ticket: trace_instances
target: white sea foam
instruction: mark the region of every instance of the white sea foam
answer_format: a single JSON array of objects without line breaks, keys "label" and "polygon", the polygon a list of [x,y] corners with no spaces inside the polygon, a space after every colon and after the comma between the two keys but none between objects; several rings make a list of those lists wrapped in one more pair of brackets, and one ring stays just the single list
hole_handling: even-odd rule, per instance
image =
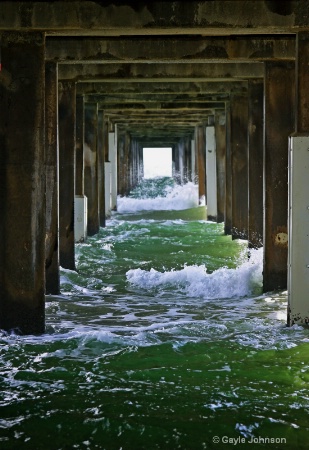
[{"label": "white sea foam", "polygon": [[186,266],[180,270],[173,270],[164,272],[160,272],[154,269],[147,271],[139,268],[130,270],[126,273],[127,280],[132,284],[145,289],[162,288],[171,287],[179,290],[191,297],[201,297],[209,299],[222,298],[240,297],[252,294],[258,288],[262,285],[262,269],[263,249],[251,251],[250,259],[247,260],[235,269],[221,268],[211,273],[207,273],[207,268],[203,265],[196,265]]},{"label": "white sea foam", "polygon": [[196,207],[199,205],[198,192],[198,186],[191,182],[189,182],[183,185],[176,185],[172,187],[168,186],[165,191],[167,196],[152,198],[142,198],[118,197],[117,202],[117,211],[120,213],[132,213],[140,211],[165,210],[182,210]]}]

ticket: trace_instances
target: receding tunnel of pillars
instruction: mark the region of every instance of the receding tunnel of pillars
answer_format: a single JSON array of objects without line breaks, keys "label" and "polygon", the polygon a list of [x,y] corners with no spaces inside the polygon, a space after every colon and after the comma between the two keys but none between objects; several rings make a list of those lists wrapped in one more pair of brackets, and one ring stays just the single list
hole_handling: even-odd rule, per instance
[{"label": "receding tunnel of pillars", "polygon": [[[175,170],[182,179],[197,179],[200,198],[205,194],[209,219],[224,222],[225,232],[235,238],[247,239],[250,247],[264,246],[263,291],[285,289],[287,285],[287,264],[298,264],[292,241],[300,252],[301,245],[294,236],[289,240],[290,256],[288,261],[287,225],[288,221],[288,160],[289,138],[295,129],[295,117],[301,141],[295,136],[291,138],[291,149],[299,146],[302,155],[306,131],[307,68],[309,41],[307,34],[299,41],[296,70],[293,58],[246,64],[170,64],[131,64],[126,70],[125,65],[113,64],[78,68],[78,63],[69,68],[54,61],[44,61],[44,39],[38,35],[15,40],[13,33],[2,38],[2,62],[8,73],[18,72],[21,89],[13,89],[7,80],[1,84],[2,107],[0,113],[3,139],[1,167],[7,190],[3,189],[1,206],[3,235],[1,258],[3,264],[1,290],[1,329],[19,328],[26,333],[44,331],[44,262],[46,271],[46,293],[59,293],[59,266],[75,270],[74,246],[77,236],[77,211],[87,212],[87,221],[80,217],[81,239],[97,233],[116,204],[116,194],[126,195],[142,177],[141,154],[143,146],[172,146]],[[287,322],[307,322],[307,306],[296,306]],[[305,192],[307,178],[304,174],[296,187]],[[30,203],[36,219],[20,205]],[[18,268],[9,253],[20,255]],[[144,70],[147,76],[139,81],[137,77]],[[297,184],[297,174],[291,173],[291,180]],[[14,274],[21,271],[23,276],[16,281]],[[309,265],[302,263],[303,277]],[[122,73],[122,80],[116,79],[116,73]],[[290,200],[295,191],[290,185]],[[41,196],[46,190],[46,205]],[[16,188],[14,173],[20,182]],[[10,209],[10,202],[14,203],[16,209]],[[304,167],[308,163],[303,155]]]},{"label": "receding tunnel of pillars", "polygon": [[[72,120],[72,130],[74,126],[73,113],[76,121],[76,157],[72,151],[72,145],[67,146],[72,155],[65,155],[65,145],[60,146],[60,200],[61,196],[61,170],[68,168],[61,161],[67,162],[71,158],[73,176],[75,171],[75,207],[83,217],[75,218],[75,236],[66,231],[70,229],[73,212],[68,210],[66,200],[62,208],[67,216],[65,226],[60,227],[60,262],[63,267],[75,269],[74,254],[74,240],[86,239],[86,235],[96,234],[116,205],[117,195],[127,195],[143,177],[142,164],[142,149],[147,146],[172,146],[174,176],[180,182],[198,180],[199,197],[206,197],[208,219],[225,223],[225,232],[235,238],[248,239],[249,247],[256,248],[263,245],[263,101],[264,85],[262,79],[254,79],[244,83],[234,83],[232,91],[230,83],[224,92],[200,92],[193,94],[182,93],[180,85],[174,96],[170,94],[170,103],[158,106],[162,90],[157,97],[154,86],[147,102],[140,92],[128,102],[126,94],[118,95],[102,92],[99,100],[97,91],[93,96],[86,85],[87,94],[82,94],[84,87],[82,82],[72,94],[74,104],[72,114],[63,114],[63,120],[60,112],[69,98],[66,94],[73,86],[68,82],[59,82],[59,129],[67,130],[67,119]],[[284,281],[279,279],[278,272],[287,273],[278,263],[275,268],[269,267],[269,280],[276,272],[276,288],[286,288]],[[87,225],[77,226],[84,223],[83,210],[87,211]],[[122,109],[118,108],[122,98],[127,100]],[[287,233],[280,221],[280,233]],[[166,88],[171,90],[171,84],[166,82]],[[73,108],[70,101],[66,108]],[[62,176],[67,182],[67,174]]]}]

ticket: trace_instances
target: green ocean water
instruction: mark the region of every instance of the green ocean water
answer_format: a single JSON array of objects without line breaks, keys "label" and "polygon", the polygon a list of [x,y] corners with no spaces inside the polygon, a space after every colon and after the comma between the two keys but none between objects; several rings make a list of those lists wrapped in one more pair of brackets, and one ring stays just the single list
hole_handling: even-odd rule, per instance
[{"label": "green ocean water", "polygon": [[[23,336],[0,334],[0,449],[44,450],[77,449],[135,450],[144,449],[307,449],[309,444],[309,331],[299,326],[286,327],[287,293],[283,292],[261,293],[262,249],[248,254],[246,241],[233,241],[225,235],[223,224],[206,222],[204,206],[191,207],[192,186],[183,187],[185,202],[169,181],[171,199],[165,200],[162,179],[152,183],[153,194],[148,194],[145,185],[129,199],[118,199],[125,209],[123,213],[115,213],[98,235],[76,246],[77,272],[61,269],[61,295],[46,297],[46,333],[41,336]],[[169,203],[172,198],[176,209],[172,211]],[[159,205],[167,210],[156,209],[159,195]]]}]

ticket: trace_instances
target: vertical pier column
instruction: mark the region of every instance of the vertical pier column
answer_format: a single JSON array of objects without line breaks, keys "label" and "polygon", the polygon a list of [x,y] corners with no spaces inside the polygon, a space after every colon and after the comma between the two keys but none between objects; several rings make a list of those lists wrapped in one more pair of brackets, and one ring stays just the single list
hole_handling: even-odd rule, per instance
[{"label": "vertical pier column", "polygon": [[263,104],[263,80],[250,80],[248,84],[249,110],[248,144],[249,154],[248,159],[249,205],[249,215],[248,242],[249,248],[258,248],[263,246]]},{"label": "vertical pier column", "polygon": [[178,141],[175,145],[174,143],[173,154],[173,176],[176,182],[180,183],[181,185],[180,167],[179,148],[179,143]]},{"label": "vertical pier column", "polygon": [[111,165],[111,208],[112,210],[116,210],[117,202],[117,152],[116,137],[116,133],[114,132],[110,132],[109,135],[109,158]]},{"label": "vertical pier column", "polygon": [[44,107],[45,85],[44,58],[45,36],[38,32],[3,32],[1,36],[1,56],[2,70],[0,74],[0,231],[0,328],[8,331],[14,329],[24,334],[36,334],[45,332],[45,304],[44,300],[45,288],[45,230],[46,226],[45,183],[45,165],[44,156],[45,140]]},{"label": "vertical pier column", "polygon": [[124,137],[125,139],[124,145],[125,144],[124,148],[125,154],[125,159],[124,157],[125,163],[125,169],[126,167],[125,174],[125,178],[126,192],[125,196],[129,194],[132,186],[131,187],[130,178],[130,166],[131,162],[130,158],[131,150],[131,139],[130,135],[127,130]]},{"label": "vertical pier column", "polygon": [[215,129],[216,151],[216,164],[217,186],[217,222],[219,223],[224,222],[225,218],[225,194],[226,162],[226,112],[217,112],[215,116]]},{"label": "vertical pier column", "polygon": [[119,130],[117,142],[118,148],[117,152],[118,160],[118,185],[119,193],[122,197],[129,194],[131,186],[130,185],[130,136],[128,132],[124,129]]},{"label": "vertical pier column", "polygon": [[247,95],[233,94],[231,97],[231,151],[232,173],[232,239],[248,239],[248,99]]},{"label": "vertical pier column", "polygon": [[180,184],[183,184],[184,182],[184,143],[183,139],[181,139],[178,141],[177,148],[178,167],[179,174],[179,178],[178,180]]},{"label": "vertical pier column", "polygon": [[297,34],[296,71],[296,131],[290,139],[289,184],[289,210],[288,233],[289,238],[288,251],[288,309],[287,322],[290,326],[296,323],[309,324],[309,301],[308,297],[309,287],[309,204],[308,196],[309,190],[309,109],[309,75],[308,71],[309,57],[309,32],[302,32]]},{"label": "vertical pier column", "polygon": [[104,110],[98,110],[98,122],[97,145],[98,170],[98,192],[99,200],[98,198],[99,204],[99,223],[100,227],[105,227],[106,223],[105,218],[106,220],[105,213],[105,169],[104,136]]},{"label": "vertical pier column", "polygon": [[137,183],[138,185],[143,177],[143,149],[141,144],[138,140],[137,143],[137,157],[138,161],[137,174]]},{"label": "vertical pier column", "polygon": [[75,252],[74,229],[74,208],[75,186],[75,161],[76,129],[75,125],[76,111],[76,91],[75,82],[62,81],[58,83],[59,111],[59,231],[60,253],[60,265],[65,268],[75,270]]},{"label": "vertical pier column", "polygon": [[110,218],[111,214],[111,164],[109,161],[105,161],[105,171],[104,175],[105,179],[105,214],[106,218]]},{"label": "vertical pier column", "polygon": [[60,271],[59,248],[59,172],[58,168],[59,160],[58,129],[58,69],[56,63],[48,62],[45,65],[45,153],[46,175],[46,228],[45,251],[46,285],[46,294],[60,294]]},{"label": "vertical pier column", "polygon": [[215,130],[215,126],[206,126],[206,162],[207,184],[207,219],[213,221],[217,221],[217,172],[216,153]]},{"label": "vertical pier column", "polygon": [[191,157],[191,141],[190,137],[186,136],[184,138],[184,176],[185,182],[191,181],[192,177],[191,172],[192,174]]},{"label": "vertical pier column", "polygon": [[76,97],[76,136],[75,159],[75,189],[74,212],[74,234],[75,242],[84,242],[87,237],[87,198],[84,194],[84,137],[84,97],[80,95]]},{"label": "vertical pier column", "polygon": [[264,292],[280,289],[287,289],[287,260],[288,240],[287,231],[288,213],[288,137],[294,129],[295,105],[295,70],[293,62],[265,62],[264,92],[264,112],[264,227],[263,231],[264,247],[263,286]]},{"label": "vertical pier column", "polygon": [[117,161],[118,171],[117,183],[118,185],[118,192],[120,196],[124,196],[126,194],[125,177],[126,166],[125,153],[125,131],[119,128],[117,130],[117,155],[118,163]]},{"label": "vertical pier column", "polygon": [[99,207],[98,184],[98,173],[97,142],[98,107],[97,103],[85,103],[85,122],[84,145],[84,189],[87,200],[87,210],[88,214],[87,229],[88,236],[93,236],[99,232]]},{"label": "vertical pier column", "polygon": [[191,180],[194,184],[196,181],[196,152],[195,139],[191,139]]},{"label": "vertical pier column", "polygon": [[226,235],[232,235],[232,169],[231,146],[231,119],[230,102],[226,102],[226,148],[225,175],[226,173],[225,180],[225,214],[224,231]]},{"label": "vertical pier column", "polygon": [[174,143],[172,146],[172,175],[175,180],[176,177],[176,146]]},{"label": "vertical pier column", "polygon": [[80,95],[76,97],[76,145],[75,162],[76,166],[75,171],[75,194],[80,196],[84,196],[84,144],[85,122],[85,117],[84,96]]},{"label": "vertical pier column", "polygon": [[195,138],[197,154],[197,171],[198,175],[199,195],[199,199],[205,196],[205,201],[207,205],[206,190],[206,144],[205,140],[206,138],[205,134],[206,130],[205,131],[206,126],[201,124],[196,127],[195,132]]}]

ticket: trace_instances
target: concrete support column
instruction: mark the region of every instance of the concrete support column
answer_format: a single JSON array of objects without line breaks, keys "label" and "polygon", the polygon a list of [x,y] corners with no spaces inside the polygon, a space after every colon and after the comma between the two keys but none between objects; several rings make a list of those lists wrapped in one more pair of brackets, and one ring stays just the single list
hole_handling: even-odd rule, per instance
[{"label": "concrete support column", "polygon": [[60,294],[60,271],[59,248],[59,168],[58,170],[59,160],[58,129],[58,69],[56,63],[47,62],[45,65],[45,153],[46,175],[46,228],[45,251],[46,285],[46,294]]},{"label": "concrete support column", "polygon": [[116,210],[117,202],[117,154],[116,137],[116,133],[114,132],[110,132],[109,135],[109,160],[111,164],[111,208],[112,210]]},{"label": "concrete support column", "polygon": [[215,126],[206,126],[206,163],[207,185],[207,219],[213,221],[217,221],[217,172],[216,153],[215,130]]},{"label": "concrete support column", "polygon": [[234,93],[231,97],[231,151],[232,173],[232,239],[248,239],[248,96]]},{"label": "concrete support column", "polygon": [[44,159],[45,137],[45,109],[44,105],[45,87],[45,36],[38,32],[3,32],[1,36],[1,57],[2,69],[0,76],[0,216],[0,328],[8,331],[13,329],[25,334],[36,334],[44,332],[45,324],[45,229],[46,225],[45,184],[45,163]]},{"label": "concrete support column", "polygon": [[215,130],[216,152],[216,165],[217,187],[217,222],[219,223],[224,222],[225,218],[225,197],[226,159],[226,112],[216,113],[215,118]]},{"label": "concrete support column", "polygon": [[75,251],[74,228],[74,209],[75,187],[75,157],[76,135],[75,118],[76,120],[76,89],[75,82],[62,81],[58,83],[59,111],[59,231],[60,253],[60,265],[64,268],[75,270]]},{"label": "concrete support column", "polygon": [[309,59],[309,32],[302,32],[297,34],[296,71],[296,131],[290,139],[289,185],[289,201],[288,234],[289,238],[288,251],[288,310],[287,321],[288,325],[309,323],[309,303],[308,299],[309,285],[309,239],[308,235],[309,223],[309,203],[308,199],[309,185],[309,179],[308,175],[309,165],[309,93],[308,89],[309,77],[308,69]]},{"label": "concrete support column", "polygon": [[98,198],[99,206],[99,223],[100,227],[105,227],[106,223],[105,218],[106,220],[105,213],[105,162],[104,157],[105,159],[104,146],[104,110],[98,110],[98,122],[97,143],[97,147],[98,169],[98,192],[99,200]]},{"label": "concrete support column", "polygon": [[225,180],[225,219],[224,228],[225,234],[230,235],[232,234],[232,168],[231,145],[231,118],[230,101],[226,105],[226,167],[225,171],[226,175]]},{"label": "concrete support column", "polygon": [[294,129],[295,99],[295,73],[294,62],[266,62],[265,67],[265,77],[264,94],[265,98],[264,113],[264,228],[263,232],[264,246],[263,285],[264,292],[280,289],[285,289],[287,285],[287,260],[288,242],[287,233],[288,185],[288,137]]},{"label": "concrete support column", "polygon": [[249,113],[248,132],[249,163],[248,167],[249,197],[249,213],[248,242],[249,248],[258,248],[263,246],[263,108],[264,104],[263,97],[263,80],[250,80],[248,84]]},{"label": "concrete support column", "polygon": [[95,103],[85,103],[85,124],[84,147],[84,189],[88,205],[88,213],[87,232],[89,236],[93,236],[99,232],[99,206],[98,183],[98,169],[97,146],[97,135],[98,113],[98,105]]},{"label": "concrete support column", "polygon": [[195,138],[197,154],[197,171],[198,175],[199,195],[199,200],[204,196],[207,205],[206,190],[206,134],[205,136],[206,129],[205,125],[198,125],[195,130]]}]

